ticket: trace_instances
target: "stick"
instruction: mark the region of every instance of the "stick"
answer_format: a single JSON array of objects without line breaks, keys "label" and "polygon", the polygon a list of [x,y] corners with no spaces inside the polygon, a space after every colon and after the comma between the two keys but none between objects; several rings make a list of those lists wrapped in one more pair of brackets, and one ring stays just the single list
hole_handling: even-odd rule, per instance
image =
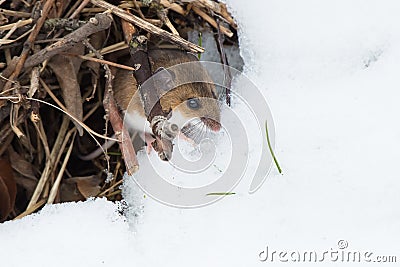
[{"label": "stick", "polygon": [[226,5],[222,3],[218,3],[210,0],[198,0],[193,4],[199,4],[206,8],[210,9],[216,13],[222,16],[224,20],[225,20],[235,29],[237,29],[237,26],[235,22],[227,10]]},{"label": "stick", "polygon": [[3,90],[8,90],[11,86],[13,80],[17,78],[22,70],[26,60],[28,58],[29,52],[33,46],[34,42],[50,11],[55,1],[56,0],[47,0],[44,5],[41,13],[41,17],[38,19],[36,24],[33,30],[24,44],[23,49],[19,58],[19,60],[16,66],[14,71],[9,78],[10,81],[7,82],[4,87]]},{"label": "stick", "polygon": [[21,20],[14,23],[9,24],[1,26],[0,27],[0,31],[9,30],[13,28],[13,27],[17,25],[17,27],[22,27],[26,25],[31,24],[33,21],[33,19],[28,19],[26,20]]},{"label": "stick", "polygon": [[178,32],[172,24],[167,15],[168,13],[168,11],[164,9],[162,10],[158,10],[157,13],[158,16],[165,25],[170,29],[173,34],[179,36],[179,34]]},{"label": "stick", "polygon": [[220,30],[220,25],[218,19],[217,20],[217,36],[215,36],[218,50],[219,52],[222,65],[224,72],[224,84],[225,88],[226,102],[228,106],[231,106],[231,93],[232,75],[229,66],[228,60],[224,50],[223,43],[223,36]]},{"label": "stick", "polygon": [[77,57],[82,59],[85,60],[97,62],[102,64],[106,64],[111,66],[123,69],[131,71],[133,71],[136,69],[134,68],[129,66],[123,65],[109,61],[100,59],[87,56],[80,55],[67,53],[61,53],[64,55]]},{"label": "stick", "polygon": [[108,14],[96,14],[95,17],[90,19],[88,23],[83,26],[75,31],[67,35],[61,40],[43,49],[29,58],[23,67],[28,68],[39,64],[55,55],[65,51],[69,49],[74,45],[86,39],[90,35],[110,27],[112,21],[112,17]]},{"label": "stick", "polygon": [[83,9],[90,1],[91,0],[83,0],[81,4],[78,7],[68,18],[71,19],[76,18]]},{"label": "stick", "polygon": [[31,14],[27,12],[22,12],[10,10],[4,9],[0,9],[0,14],[3,14],[7,16],[20,17],[26,18],[30,18],[31,16]]},{"label": "stick", "polygon": [[75,133],[77,132],[75,132],[72,138],[71,143],[68,150],[66,154],[60,170],[54,183],[51,189],[47,202],[47,204],[51,204],[53,203],[58,192],[59,186],[61,182],[62,177],[66,168],[67,164],[71,154],[74,143]]},{"label": "stick", "polygon": [[179,5],[175,3],[171,3],[167,0],[161,0],[160,3],[161,4],[168,9],[170,9],[174,11],[179,14],[184,15],[185,15],[185,10]]},{"label": "stick", "polygon": [[196,45],[178,36],[161,29],[146,21],[141,19],[140,18],[129,13],[120,8],[117,7],[102,0],[91,0],[91,4],[105,8],[110,9],[112,13],[133,24],[149,32],[169,41],[178,45],[188,51],[195,53],[204,52],[204,48]]},{"label": "stick", "polygon": [[[216,29],[218,29],[218,25],[215,20],[199,8],[195,6],[192,6],[192,10],[197,14],[200,16],[212,26]],[[233,37],[233,33],[228,29],[226,27],[220,26],[220,31],[229,37]]]},{"label": "stick", "polygon": [[64,119],[54,145],[49,159],[47,159],[45,167],[40,178],[33,194],[26,210],[30,210],[37,203],[42,192],[44,187],[48,180],[52,170],[55,166],[54,167],[54,162],[50,159],[54,159],[60,152],[61,147],[68,128],[69,123],[69,119],[65,117],[64,118]]}]

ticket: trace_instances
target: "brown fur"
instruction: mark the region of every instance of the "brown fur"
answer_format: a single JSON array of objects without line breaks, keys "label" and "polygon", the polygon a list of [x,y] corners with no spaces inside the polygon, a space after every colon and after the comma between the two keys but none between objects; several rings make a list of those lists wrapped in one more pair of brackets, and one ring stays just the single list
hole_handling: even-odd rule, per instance
[{"label": "brown fur", "polygon": [[[220,110],[217,101],[215,88],[213,84],[205,82],[198,82],[196,83],[189,83],[181,85],[171,90],[161,97],[160,102],[163,110],[168,111],[177,108],[187,117],[204,117],[211,118],[219,123],[220,119]],[[137,88],[137,82],[130,71],[119,69],[116,74],[113,86],[115,99],[120,108],[127,111],[139,111],[144,117],[144,112],[142,104],[140,100],[139,93],[135,95]],[[171,50],[166,49],[162,50],[154,50],[148,51],[153,72],[161,67],[168,68],[180,64],[194,61],[198,61],[196,56],[180,50]],[[207,81],[212,82],[206,70],[198,65],[189,68],[184,65],[181,66],[176,73],[171,69],[175,76],[174,83],[182,83],[186,81]],[[181,104],[190,98],[199,98],[202,107],[197,110],[192,110],[188,108],[186,104]]]}]

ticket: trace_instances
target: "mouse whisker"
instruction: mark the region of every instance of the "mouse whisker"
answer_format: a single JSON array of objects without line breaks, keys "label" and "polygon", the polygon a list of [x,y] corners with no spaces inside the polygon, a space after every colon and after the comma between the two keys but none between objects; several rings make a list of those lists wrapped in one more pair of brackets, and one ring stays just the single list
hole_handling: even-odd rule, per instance
[{"label": "mouse whisker", "polygon": [[187,134],[189,132],[193,131],[196,127],[198,125],[202,123],[200,120],[199,122],[198,122],[194,124],[189,124],[186,126],[182,128],[181,132],[185,134]]},{"label": "mouse whisker", "polygon": [[197,143],[197,138],[199,135],[200,134],[202,125],[200,124],[196,124],[196,125],[191,127],[191,130],[188,134],[187,132],[187,136],[191,139],[196,143]]},{"label": "mouse whisker", "polygon": [[208,127],[203,123],[201,126],[201,127],[198,132],[198,135],[196,137],[197,141],[196,139],[196,143],[200,143],[204,138],[205,136],[206,138],[207,129]]}]

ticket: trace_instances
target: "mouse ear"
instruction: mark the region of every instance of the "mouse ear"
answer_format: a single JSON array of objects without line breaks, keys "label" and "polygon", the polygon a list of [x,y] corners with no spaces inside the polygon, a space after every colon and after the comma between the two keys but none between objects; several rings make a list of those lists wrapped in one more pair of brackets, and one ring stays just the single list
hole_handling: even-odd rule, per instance
[{"label": "mouse ear", "polygon": [[158,88],[159,88],[163,91],[168,91],[174,88],[174,83],[175,75],[173,72],[166,69],[162,67],[159,67],[154,73],[152,78],[154,79],[154,82]]}]

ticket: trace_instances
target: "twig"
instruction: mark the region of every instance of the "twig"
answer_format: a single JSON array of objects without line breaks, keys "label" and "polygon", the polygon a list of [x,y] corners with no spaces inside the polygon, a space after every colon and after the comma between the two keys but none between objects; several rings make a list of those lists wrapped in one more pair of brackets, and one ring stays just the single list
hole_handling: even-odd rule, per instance
[{"label": "twig", "polygon": [[227,20],[230,25],[235,29],[239,28],[238,27],[235,21],[229,13],[227,9],[227,8],[226,4],[222,3],[220,3],[221,10],[220,15],[226,20]]},{"label": "twig", "polygon": [[39,121],[35,122],[33,122],[34,126],[39,137],[43,145],[43,147],[45,151],[46,159],[49,160],[50,158],[50,150],[49,148],[47,139],[42,122],[40,119]]},{"label": "twig", "polygon": [[161,10],[157,10],[157,15],[161,20],[171,31],[174,35],[178,35],[179,37],[179,33],[178,32],[172,24],[167,15],[168,13],[168,11],[163,9]]},{"label": "twig", "polygon": [[[53,5],[55,0],[47,0],[44,5],[41,13],[41,17],[37,20],[36,24],[33,30],[24,44],[23,49],[20,55],[19,60],[16,66],[14,71],[9,78],[11,81],[17,78],[22,70],[26,60],[28,57],[30,51],[34,44],[34,42],[40,30],[46,19],[49,12]],[[9,80],[5,85],[3,89],[3,90],[7,90],[11,87],[11,83]]]},{"label": "twig", "polygon": [[85,9],[86,5],[91,1],[89,0],[83,0],[82,2],[69,17],[70,19],[75,18],[76,18],[83,9],[84,7]]},{"label": "twig", "polygon": [[72,31],[77,29],[81,27],[86,24],[86,21],[82,21],[77,19],[71,19],[57,18],[54,18],[46,20],[42,28],[42,32],[52,32],[55,30],[65,30]]},{"label": "twig", "polygon": [[[3,145],[8,136],[13,132],[10,126],[6,124],[0,130],[1,133],[0,138],[0,145]],[[25,116],[21,115],[14,121],[15,125],[19,125],[21,123],[25,120]],[[6,98],[0,97],[0,99],[6,99],[10,97],[4,97]]]},{"label": "twig", "polygon": [[62,40],[62,38],[55,38],[51,39],[41,40],[37,40],[36,39],[35,44],[42,44],[47,43],[54,42]]},{"label": "twig", "polygon": [[[206,21],[213,27],[216,29],[218,28],[218,25],[216,21],[211,17],[199,8],[195,6],[192,6],[192,10]],[[223,26],[220,26],[220,31],[229,37],[232,37],[233,35],[233,34],[230,30]]]},{"label": "twig", "polygon": [[225,88],[226,102],[229,107],[231,104],[231,91],[232,75],[229,66],[228,60],[224,50],[223,41],[223,35],[221,34],[219,22],[217,18],[216,23],[217,21],[217,34],[216,39],[217,47],[219,52],[222,65],[224,73],[224,86]]},{"label": "twig", "polygon": [[0,14],[3,14],[7,16],[19,17],[26,18],[30,18],[31,16],[31,14],[27,12],[22,12],[11,10],[4,9],[0,9]]},{"label": "twig", "polygon": [[98,13],[106,11],[107,9],[99,7],[99,8],[97,7],[93,7],[95,8],[85,8],[80,12],[83,13]]},{"label": "twig", "polygon": [[90,19],[89,22],[84,25],[80,28],[73,32],[67,35],[61,40],[43,49],[29,58],[26,62],[24,67],[26,68],[34,66],[39,64],[55,55],[66,51],[76,44],[86,39],[90,35],[96,32],[106,29],[111,25],[112,19],[109,14],[96,14],[95,17]]},{"label": "twig", "polygon": [[67,164],[71,154],[74,143],[75,142],[73,142],[76,135],[76,130],[73,136],[68,150],[64,158],[64,160],[61,167],[59,171],[56,179],[51,189],[47,202],[47,204],[49,204],[53,203],[58,192],[59,186],[61,182],[62,177],[66,168]]},{"label": "twig", "polygon": [[69,9],[65,15],[64,14],[64,18],[66,18],[70,17],[71,14],[77,9],[80,4],[82,0],[76,0],[72,7],[70,8]]},{"label": "twig", "polygon": [[65,135],[67,131],[69,123],[69,119],[64,119],[62,123],[56,140],[54,144],[49,158],[47,159],[45,167],[40,178],[33,194],[27,207],[26,211],[30,210],[38,201],[43,189],[49,178],[52,170],[55,166],[51,159],[54,159],[60,152],[61,147],[63,142],[65,138]]},{"label": "twig", "polygon": [[123,69],[131,71],[133,71],[136,69],[134,68],[129,66],[123,65],[109,61],[101,59],[91,57],[87,56],[73,54],[67,53],[61,53],[64,55],[77,57],[85,60],[97,62],[102,64],[106,64],[111,66]]},{"label": "twig", "polygon": [[136,0],[133,0],[134,5],[136,10],[141,18],[145,20],[146,19],[142,12],[138,3]]},{"label": "twig", "polygon": [[[101,55],[103,55],[107,54],[121,50],[128,48],[128,46],[124,41],[117,43],[103,48],[99,51]],[[84,56],[93,57],[96,55],[93,53],[89,53]]]},{"label": "twig", "polygon": [[23,27],[23,26],[31,24],[33,21],[33,19],[26,19],[28,20],[23,20],[13,23],[1,26],[0,27],[0,31],[8,30],[12,29],[15,25],[18,25],[18,27]]},{"label": "twig", "polygon": [[23,212],[13,219],[13,220],[17,220],[22,218],[28,215],[29,215],[37,210],[47,202],[43,199],[41,200],[40,200],[36,203],[30,207],[30,208]]},{"label": "twig", "polygon": [[108,188],[104,191],[99,193],[97,196],[98,197],[102,197],[106,195],[109,191],[113,190],[113,189],[121,184],[122,184],[123,180],[121,178],[121,180],[117,182]]},{"label": "twig", "polygon": [[176,3],[171,3],[167,0],[161,0],[160,3],[162,5],[168,9],[170,9],[181,15],[185,15],[185,11],[181,6]]},{"label": "twig", "polygon": [[194,2],[195,5],[198,4],[209,9],[218,14],[222,16],[222,18],[228,22],[234,29],[237,29],[237,26],[235,22],[228,12],[225,4],[223,3],[219,3],[209,0],[198,0]]},{"label": "twig", "polygon": [[11,52],[9,48],[5,49],[4,51],[7,64],[8,65],[10,65],[11,61],[12,61]]},{"label": "twig", "polygon": [[34,67],[31,72],[30,87],[28,93],[27,92],[28,97],[33,97],[36,92],[39,88],[39,80],[40,74],[39,69],[38,67]]},{"label": "twig", "polygon": [[33,29],[31,29],[29,30],[15,39],[11,40],[7,40],[6,38],[0,39],[0,46],[4,44],[10,44],[15,42],[23,38],[27,35],[33,31]]},{"label": "twig", "polygon": [[189,51],[195,53],[204,52],[204,48],[198,46],[180,37],[163,30],[144,20],[127,12],[122,9],[117,7],[102,0],[91,0],[92,4],[105,8],[110,9],[112,13],[141,28],[149,32],[169,41],[176,44]]},{"label": "twig", "polygon": [[[11,104],[10,117],[10,126],[12,130],[20,140],[21,138],[25,137],[25,136],[21,130],[19,129],[15,123],[15,118],[19,118],[18,117],[19,104],[15,104],[13,103]],[[16,105],[16,109],[15,107]]]},{"label": "twig", "polygon": [[11,29],[9,31],[1,40],[5,41],[6,40],[14,33],[17,28],[21,27],[20,24],[22,24],[22,20],[19,20],[19,21],[15,23]]}]

